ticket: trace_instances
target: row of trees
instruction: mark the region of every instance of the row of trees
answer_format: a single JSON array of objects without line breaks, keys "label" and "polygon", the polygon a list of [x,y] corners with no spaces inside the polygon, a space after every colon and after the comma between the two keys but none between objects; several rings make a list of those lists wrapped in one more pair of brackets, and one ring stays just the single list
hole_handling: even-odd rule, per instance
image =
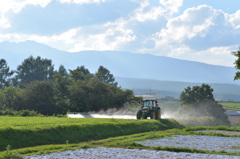
[{"label": "row of trees", "polygon": [[24,88],[30,83],[34,81],[40,81],[53,80],[55,75],[59,74],[63,77],[66,77],[70,75],[73,79],[74,78],[78,80],[87,80],[93,78],[99,79],[98,80],[109,84],[113,84],[117,86],[117,82],[115,82],[115,79],[108,69],[107,69],[102,66],[100,66],[98,70],[95,74],[91,74],[88,69],[87,70],[84,66],[78,67],[74,70],[70,70],[69,69],[70,73],[69,75],[68,72],[63,65],[60,65],[58,70],[54,70],[54,65],[53,65],[51,60],[47,59],[43,59],[40,57],[35,58],[31,56],[30,57],[24,60],[21,65],[19,65],[15,71],[11,70],[7,64],[7,61],[4,59],[0,59],[0,88],[5,88],[11,85],[12,85],[19,88]]},{"label": "row of trees", "polygon": [[73,70],[66,70],[62,64],[57,71],[55,70],[51,60],[47,59],[43,59],[40,57],[35,58],[31,56],[24,60],[21,65],[18,66],[16,71],[10,70],[5,59],[0,59],[0,109],[26,110],[33,110],[45,115],[60,114],[66,114],[67,111],[80,112],[96,111],[101,110],[106,110],[109,108],[120,108],[126,103],[134,100],[134,96],[132,90],[123,90],[119,87],[118,87],[114,77],[107,68],[100,66],[95,74],[90,73],[88,69],[83,66],[78,67]]}]

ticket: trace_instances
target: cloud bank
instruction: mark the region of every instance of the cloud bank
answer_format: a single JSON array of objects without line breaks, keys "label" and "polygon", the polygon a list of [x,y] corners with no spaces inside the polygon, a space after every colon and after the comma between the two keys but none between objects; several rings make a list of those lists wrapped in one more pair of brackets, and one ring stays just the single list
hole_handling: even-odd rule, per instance
[{"label": "cloud bank", "polygon": [[229,66],[233,66],[234,57],[229,53],[233,50],[236,50],[240,42],[239,35],[240,37],[240,9],[233,13],[228,13],[220,9],[215,9],[214,6],[204,5],[193,6],[183,10],[185,4],[183,0],[161,0],[157,1],[143,0],[124,0],[120,1],[114,0],[37,0],[33,1],[29,0],[18,1],[11,0],[6,2],[0,2],[0,41],[9,41],[18,42],[27,40],[31,40],[46,44],[57,49],[75,52],[86,50],[111,50],[126,51],[140,53],[147,53],[157,55],[166,56],[209,63]]}]

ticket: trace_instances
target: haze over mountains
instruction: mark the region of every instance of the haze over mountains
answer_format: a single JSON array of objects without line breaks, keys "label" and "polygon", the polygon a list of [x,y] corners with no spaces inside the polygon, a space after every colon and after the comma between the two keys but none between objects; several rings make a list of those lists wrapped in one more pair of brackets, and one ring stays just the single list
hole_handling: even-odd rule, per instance
[{"label": "haze over mountains", "polygon": [[[116,77],[118,82],[123,88],[126,87],[131,89],[139,87],[138,89],[146,89],[152,87],[157,87],[156,81],[174,82],[175,81],[185,83],[185,85],[190,85],[187,83],[207,83],[226,84],[232,88],[239,89],[233,92],[234,100],[238,98],[238,92],[240,92],[240,88],[239,81],[235,81],[233,80],[236,70],[235,68],[231,67],[211,65],[203,63],[183,60],[160,56],[155,56],[147,54],[140,54],[124,52],[108,51],[85,51],[74,53],[67,52],[58,50],[42,44],[30,41],[18,43],[4,42],[0,43],[0,57],[6,60],[11,69],[16,70],[17,66],[21,64],[23,60],[27,58],[31,55],[35,57],[39,56],[43,58],[51,59],[56,69],[57,69],[61,63],[67,69],[74,69],[78,66],[82,66],[83,65],[91,71],[89,72],[95,73],[100,65],[106,67]],[[148,86],[143,87],[140,81],[143,80],[148,81]],[[165,85],[169,85],[168,89],[164,88],[163,90],[169,91],[171,85],[175,85],[172,83],[165,83]],[[176,85],[177,89],[183,91],[182,88]],[[232,90],[228,92],[221,92],[231,94]],[[179,91],[175,91],[176,94],[179,94]],[[132,83],[130,86],[129,82],[130,80]],[[132,80],[135,79],[135,82]],[[158,88],[158,90],[162,88]]]}]

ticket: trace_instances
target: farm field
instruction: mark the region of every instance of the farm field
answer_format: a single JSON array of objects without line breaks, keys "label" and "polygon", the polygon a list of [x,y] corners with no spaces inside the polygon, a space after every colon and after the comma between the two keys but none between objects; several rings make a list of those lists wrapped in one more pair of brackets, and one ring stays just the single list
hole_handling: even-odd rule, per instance
[{"label": "farm field", "polygon": [[[19,156],[23,157],[26,156],[39,155],[41,156],[30,157],[30,159],[51,158],[62,158],[66,157],[70,158],[75,155],[82,156],[87,155],[86,158],[102,158],[106,155],[105,157],[112,158],[119,156],[116,158],[126,158],[127,154],[135,156],[137,158],[146,157],[156,156],[152,158],[159,158],[159,155],[165,155],[172,158],[171,155],[178,157],[184,155],[189,158],[209,158],[239,158],[240,154],[239,144],[240,132],[240,128],[220,127],[189,127],[187,128],[179,129],[179,128],[141,133],[137,133],[130,135],[122,135],[114,137],[108,137],[104,139],[93,140],[76,143],[53,144],[38,146],[34,146],[30,147],[0,152],[0,158],[3,158],[7,156]],[[175,139],[180,137],[191,138],[190,145],[186,145],[186,141],[175,141]],[[232,145],[223,144],[225,140],[232,143]],[[207,147],[214,143],[216,144],[210,149]],[[200,142],[197,140],[202,140],[206,138],[206,141]],[[52,153],[55,152],[55,154],[41,155],[42,154]],[[164,145],[159,141],[163,140]],[[152,145],[153,143],[157,143],[157,145]],[[169,143],[173,143],[173,145],[170,144],[166,146]],[[175,152],[183,152],[180,154]],[[212,142],[216,140],[218,142]],[[231,142],[236,141],[236,143]]]},{"label": "farm field", "polygon": [[[199,137],[209,136],[228,137],[235,142],[235,138],[240,138],[240,127],[187,127],[180,124],[172,119],[146,120],[123,119],[85,118],[47,117],[18,117],[0,116],[0,158],[9,158],[29,156],[71,150],[94,148],[89,150],[92,152],[103,151],[101,147],[105,147],[104,151],[108,152],[112,150],[116,151],[121,154],[119,150],[128,153],[128,149],[141,150],[160,152],[164,154],[167,152],[175,152],[194,153],[208,154],[229,155],[240,156],[240,152],[234,150],[239,149],[240,142],[229,148],[230,152],[223,149],[210,151],[205,149],[188,146],[178,147],[180,146],[169,145],[161,146],[161,144],[157,146],[146,145],[140,142],[149,139],[154,139],[150,143],[158,139],[166,139],[173,140],[174,136],[183,135],[191,138],[192,143],[194,146],[194,135],[199,135]],[[212,138],[208,140],[215,143]],[[216,141],[222,140],[219,137]],[[200,132],[203,130],[209,132]],[[221,144],[220,147],[224,147]],[[98,147],[100,149],[94,149]]]},{"label": "farm field", "polygon": [[146,132],[151,131],[156,131],[169,129],[174,128],[183,128],[183,126],[178,123],[174,120],[169,119],[151,120],[142,120],[120,119],[99,119],[87,118],[83,119],[48,117],[7,117],[2,116],[0,119],[0,151],[4,151],[10,144],[12,150],[13,149],[23,148],[41,145],[60,144],[66,144],[64,143],[74,144],[91,140],[97,140],[112,137]]},{"label": "farm field", "polygon": [[229,103],[221,102],[220,103],[226,110],[231,111],[239,111],[240,109],[240,103],[231,103],[233,102]]},{"label": "farm field", "polygon": [[119,121],[108,119],[96,119],[92,118],[92,119],[87,118],[79,119],[75,118],[55,117],[14,117],[0,116],[0,128],[28,128],[32,129],[41,128],[47,128],[55,126],[70,124],[85,124],[96,123],[94,124],[101,123],[107,123],[112,122],[112,123],[116,122],[120,124],[121,123],[126,123],[130,121],[122,120],[117,120]]}]

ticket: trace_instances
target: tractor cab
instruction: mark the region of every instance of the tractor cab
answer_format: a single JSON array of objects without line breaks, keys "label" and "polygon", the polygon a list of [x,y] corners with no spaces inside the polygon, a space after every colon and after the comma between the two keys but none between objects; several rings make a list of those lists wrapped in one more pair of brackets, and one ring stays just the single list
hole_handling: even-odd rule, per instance
[{"label": "tractor cab", "polygon": [[143,99],[142,104],[143,109],[145,107],[150,107],[148,108],[152,109],[158,105],[156,100],[144,100]]},{"label": "tractor cab", "polygon": [[153,95],[144,95],[142,96],[143,98],[141,106],[141,108],[142,109],[138,110],[137,115],[137,119],[147,119],[149,117],[152,119],[157,119],[161,118],[161,110],[158,103],[158,99],[160,98],[160,95],[156,96],[155,94]]}]

